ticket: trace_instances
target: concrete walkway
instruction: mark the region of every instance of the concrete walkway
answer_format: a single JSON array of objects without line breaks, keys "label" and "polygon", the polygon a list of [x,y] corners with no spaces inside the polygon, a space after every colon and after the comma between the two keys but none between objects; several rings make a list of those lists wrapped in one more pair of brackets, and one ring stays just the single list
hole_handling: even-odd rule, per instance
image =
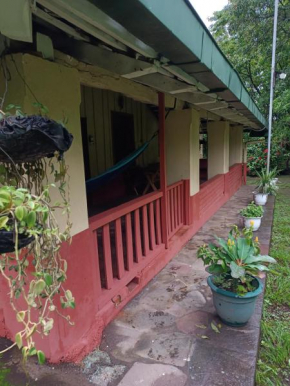
[{"label": "concrete walkway", "polygon": [[[238,212],[252,200],[252,187],[244,186],[215,214],[168,265],[163,269],[135,299],[131,301],[111,324],[105,330],[100,350],[92,353],[84,362],[90,381],[99,386],[247,386],[254,385],[255,368],[259,341],[262,296],[258,301],[255,314],[245,328],[231,328],[221,323],[214,310],[211,293],[206,281],[207,274],[201,261],[197,260],[197,250],[200,245],[214,240],[213,235],[226,237],[232,224],[239,224]],[[260,230],[256,234],[259,238],[263,253],[268,253],[271,233],[274,199],[270,198]]]},{"label": "concrete walkway", "polygon": [[[226,237],[232,224],[239,224],[238,212],[251,201],[252,186],[243,186],[204,226],[187,244],[173,260],[154,278],[142,292],[123,309],[115,320],[106,328],[100,349],[93,352],[85,359],[80,367],[67,364],[56,366],[45,365],[40,367],[35,360],[29,361],[25,376],[21,363],[21,355],[17,349],[5,354],[1,361],[12,371],[6,379],[14,386],[34,385],[49,386],[83,386],[91,384],[100,386],[254,386],[255,367],[259,342],[260,323],[262,304],[262,296],[258,300],[255,314],[245,328],[232,328],[222,324],[217,316],[213,307],[211,293],[206,281],[207,274],[201,262],[197,260],[196,254],[199,246],[213,240],[213,235]],[[256,233],[261,243],[262,253],[268,253],[271,233],[274,200],[270,197],[260,230]],[[0,338],[0,347],[4,348],[9,343]]]}]

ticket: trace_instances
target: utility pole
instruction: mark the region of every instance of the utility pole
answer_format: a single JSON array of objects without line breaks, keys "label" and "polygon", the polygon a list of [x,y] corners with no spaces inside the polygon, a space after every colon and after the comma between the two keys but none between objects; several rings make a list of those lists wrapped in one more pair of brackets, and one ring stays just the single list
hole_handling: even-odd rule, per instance
[{"label": "utility pole", "polygon": [[270,165],[271,143],[272,132],[273,110],[273,102],[274,92],[275,72],[275,68],[276,46],[277,33],[278,11],[278,4],[279,0],[273,0],[275,1],[274,22],[273,34],[272,55],[271,75],[270,92],[269,117],[269,121],[268,142],[267,165],[267,173],[269,173],[270,169]]}]

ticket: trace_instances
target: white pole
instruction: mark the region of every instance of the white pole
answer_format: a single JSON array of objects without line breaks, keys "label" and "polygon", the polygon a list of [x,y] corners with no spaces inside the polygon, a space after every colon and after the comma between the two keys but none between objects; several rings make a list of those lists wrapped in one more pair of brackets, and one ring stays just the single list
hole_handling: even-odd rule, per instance
[{"label": "white pole", "polygon": [[278,10],[278,1],[280,0],[275,0],[274,24],[273,33],[272,57],[271,74],[270,94],[269,115],[269,121],[268,142],[267,164],[267,173],[269,173],[270,169],[270,158],[271,146],[272,126],[273,104],[274,89],[275,67],[276,44],[277,32]]}]

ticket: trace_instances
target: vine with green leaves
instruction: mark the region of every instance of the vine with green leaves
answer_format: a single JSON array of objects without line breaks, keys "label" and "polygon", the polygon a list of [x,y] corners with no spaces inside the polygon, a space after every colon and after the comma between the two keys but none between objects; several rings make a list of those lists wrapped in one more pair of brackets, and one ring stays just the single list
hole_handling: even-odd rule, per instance
[{"label": "vine with green leaves", "polygon": [[[15,346],[22,350],[24,361],[30,356],[37,355],[39,363],[44,363],[45,355],[42,351],[37,349],[35,342],[36,334],[47,336],[53,327],[55,313],[65,319],[69,324],[73,325],[69,315],[65,315],[56,305],[59,298],[62,309],[75,308],[75,300],[70,290],[64,288],[64,283],[67,277],[67,262],[61,255],[61,249],[63,242],[70,242],[71,238],[70,233],[71,228],[69,198],[69,181],[68,168],[59,153],[55,152],[54,157],[48,160],[44,158],[33,162],[15,163],[11,158],[8,162],[0,164],[0,232],[13,234],[14,251],[0,254],[0,272],[8,284],[10,303],[16,315],[17,320],[21,326],[15,336],[15,343],[0,352],[1,354]],[[59,213],[66,217],[66,225],[62,230],[57,220]],[[9,110],[14,107],[16,116],[25,116],[19,106],[9,105]],[[38,105],[40,114],[47,114],[48,110],[42,105]],[[52,193],[59,196],[59,200],[52,199]],[[2,119],[10,115],[1,111]],[[26,246],[22,247],[22,240],[29,242]]]}]

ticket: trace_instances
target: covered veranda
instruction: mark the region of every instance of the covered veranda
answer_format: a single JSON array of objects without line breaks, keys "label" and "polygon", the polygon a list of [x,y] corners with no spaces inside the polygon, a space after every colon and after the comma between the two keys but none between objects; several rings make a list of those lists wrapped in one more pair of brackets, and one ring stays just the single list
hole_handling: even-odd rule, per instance
[{"label": "covered veranda", "polygon": [[[196,257],[197,250],[200,245],[213,240],[213,234],[224,238],[233,224],[239,225],[238,212],[251,201],[252,186],[242,186],[231,199],[222,206],[185,245],[170,262],[122,311],[106,328],[99,348],[87,356],[79,367],[69,368],[64,364],[53,367],[44,365],[39,367],[35,362],[29,363],[29,373],[38,379],[35,384],[74,386],[80,385],[125,386],[153,385],[170,386],[207,386],[211,385],[234,386],[253,386],[259,342],[260,325],[263,297],[259,297],[254,315],[246,326],[242,328],[229,327],[221,323],[214,310],[211,292],[206,282],[207,274],[203,265]],[[260,238],[262,253],[268,254],[273,217],[274,197],[268,201],[261,229],[255,234]],[[21,359],[16,347],[13,353],[5,353],[2,362],[13,369],[8,379],[12,381],[25,378],[21,365]],[[9,343],[0,338],[0,347],[4,349]],[[219,329],[219,334],[212,327],[212,322]],[[35,382],[28,378],[30,385]]]},{"label": "covered veranda", "polygon": [[[51,361],[78,361],[99,344],[104,328],[180,250],[184,245],[217,210],[228,201],[244,182],[245,170],[243,156],[243,130],[245,126],[257,130],[264,126],[264,119],[251,99],[237,74],[218,48],[196,13],[186,1],[170,1],[170,13],[162,12],[168,5],[167,1],[157,1],[153,7],[150,0],[134,0],[126,2],[86,1],[81,2],[64,0],[56,1],[38,0],[32,10],[34,31],[38,36],[37,53],[30,46],[11,43],[14,61],[8,55],[7,64],[11,73],[10,87],[7,96],[7,103],[17,101],[28,114],[34,101],[30,89],[48,107],[52,118],[58,119],[65,114],[68,119],[70,130],[75,138],[72,148],[67,154],[70,176],[71,213],[73,242],[64,252],[69,263],[68,284],[75,296],[78,307],[70,314],[77,327],[71,329],[60,319],[55,321],[57,326],[48,339],[48,344],[41,341]],[[96,138],[101,131],[83,133],[82,119],[90,119],[80,108],[85,87],[98,91],[107,90],[155,108],[158,137],[156,142],[160,179],[157,190],[119,204],[113,203],[112,207],[89,216],[85,186],[84,152],[87,146],[91,167],[98,152]],[[2,335],[12,337],[17,327],[7,302],[0,311]],[[207,135],[207,161],[202,185],[200,177],[200,135]],[[185,23],[185,29],[179,29],[173,14],[178,14]],[[103,132],[106,139],[111,135],[112,120]],[[152,136],[152,126],[149,130],[144,130],[143,142]],[[47,38],[50,39],[50,54],[47,58]],[[106,145],[111,152],[112,142],[108,141]],[[91,107],[97,117],[97,105]],[[18,71],[22,74],[25,84],[20,80]],[[110,113],[116,112],[113,108],[109,108]],[[16,72],[14,62],[19,66]],[[187,39],[194,34],[196,38]]]}]

